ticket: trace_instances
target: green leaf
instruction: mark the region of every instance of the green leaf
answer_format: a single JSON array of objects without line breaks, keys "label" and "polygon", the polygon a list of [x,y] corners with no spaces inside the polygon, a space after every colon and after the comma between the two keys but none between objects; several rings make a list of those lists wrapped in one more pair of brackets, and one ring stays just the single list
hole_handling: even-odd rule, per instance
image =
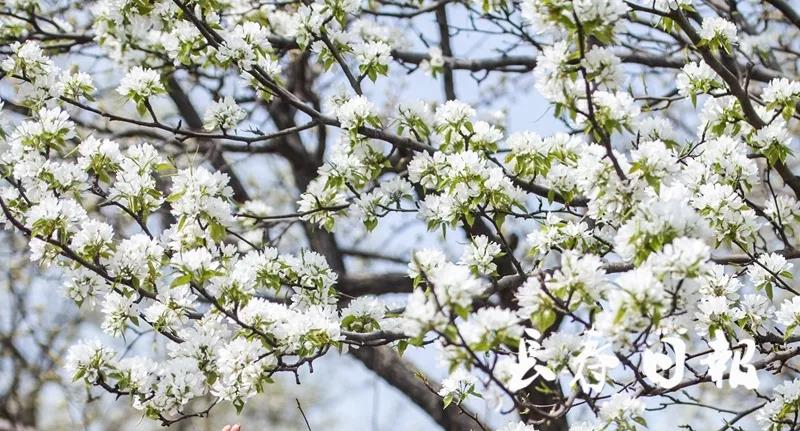
[{"label": "green leaf", "polygon": [[345,328],[349,328],[352,323],[356,320],[356,316],[352,315],[347,315],[343,320],[342,318],[341,326]]},{"label": "green leaf", "polygon": [[452,402],[453,400],[453,396],[449,394],[443,398],[443,408],[447,408]]},{"label": "green leaf", "polygon": [[183,193],[181,192],[177,192],[169,195],[166,199],[167,202],[172,203],[177,202],[183,195]]},{"label": "green leaf", "polygon": [[475,217],[473,213],[471,211],[467,211],[464,215],[468,226],[472,227],[475,221]]},{"label": "green leaf", "polygon": [[397,351],[401,358],[409,345],[409,342],[406,340],[399,340],[397,347]]},{"label": "green leaf", "polygon": [[168,161],[159,163],[155,166],[155,170],[158,172],[163,172],[168,171],[173,169],[173,165],[169,162]]},{"label": "green leaf", "polygon": [[368,231],[373,231],[378,224],[378,222],[377,218],[370,217],[366,217],[364,221],[364,224]]},{"label": "green leaf", "polygon": [[192,277],[191,274],[185,274],[181,276],[174,279],[172,283],[171,282],[171,287],[175,287],[187,284],[191,281]]},{"label": "green leaf", "polygon": [[226,234],[226,228],[221,224],[216,222],[212,222],[209,227],[210,231],[211,238],[216,242],[221,242],[224,238]]},{"label": "green leaf", "polygon": [[533,323],[536,328],[540,332],[544,332],[551,326],[555,323],[557,316],[554,310],[550,309],[540,310],[540,313],[535,314]]},{"label": "green leaf", "polygon": [[85,368],[80,368],[80,369],[76,371],[76,372],[73,376],[73,382],[77,381],[81,379],[85,376],[86,372]]},{"label": "green leaf", "polygon": [[465,307],[460,305],[456,305],[454,308],[455,311],[458,316],[465,320],[468,318],[470,311],[469,307]]}]

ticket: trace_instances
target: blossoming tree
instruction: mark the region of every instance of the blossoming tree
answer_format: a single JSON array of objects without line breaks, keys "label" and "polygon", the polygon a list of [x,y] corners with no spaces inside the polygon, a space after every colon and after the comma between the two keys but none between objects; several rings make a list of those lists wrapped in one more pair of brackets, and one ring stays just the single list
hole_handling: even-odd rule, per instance
[{"label": "blossoming tree", "polygon": [[[65,364],[75,380],[119,396],[164,425],[207,414],[220,402],[241,409],[254,394],[267,391],[275,374],[296,374],[324,355],[350,354],[402,392],[446,429],[489,429],[468,400],[482,396],[508,415],[505,430],[647,430],[646,409],[663,410],[692,426],[688,408],[700,409],[715,428],[736,429],[746,424],[773,431],[800,427],[800,380],[794,380],[800,353],[800,288],[793,280],[793,259],[800,258],[800,184],[792,134],[798,128],[800,14],[786,1],[596,0],[373,1],[127,0],[7,0],[0,5],[3,98],[1,207],[5,227],[28,239],[32,262],[61,270],[66,294],[86,313],[97,307],[104,317],[101,329],[119,343],[84,341],[71,348]],[[485,104],[519,91],[528,76],[564,130],[547,136],[508,127],[502,118],[486,116]],[[440,384],[417,372],[401,355],[413,349],[436,350],[450,376]],[[441,85],[444,96],[421,102],[394,85],[409,75]],[[128,334],[150,333],[157,348],[127,355]],[[475,104],[459,100],[455,94],[466,79],[479,83]],[[404,258],[386,251],[396,246],[359,247],[374,238],[412,248]],[[403,240],[405,229],[427,232],[420,246]],[[207,408],[189,410],[189,401],[211,396]],[[400,305],[385,301],[386,294],[404,294]]]}]

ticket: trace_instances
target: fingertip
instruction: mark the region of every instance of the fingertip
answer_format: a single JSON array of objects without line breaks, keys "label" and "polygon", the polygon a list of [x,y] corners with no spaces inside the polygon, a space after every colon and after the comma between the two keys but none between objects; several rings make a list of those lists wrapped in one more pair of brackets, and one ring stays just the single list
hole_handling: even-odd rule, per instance
[{"label": "fingertip", "polygon": [[227,425],[221,430],[224,431],[232,431],[231,429],[231,425]]}]

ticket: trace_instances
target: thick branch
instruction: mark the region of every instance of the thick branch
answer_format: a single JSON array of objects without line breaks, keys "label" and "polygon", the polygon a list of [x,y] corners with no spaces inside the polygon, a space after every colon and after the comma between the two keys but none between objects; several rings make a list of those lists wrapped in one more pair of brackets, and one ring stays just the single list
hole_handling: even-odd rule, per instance
[{"label": "thick branch", "polygon": [[[425,385],[418,375],[425,379],[409,362],[401,358],[397,354],[387,347],[351,349],[350,353],[357,358],[368,368],[408,397],[445,430],[462,431],[479,430],[484,428],[468,415],[461,413],[457,407],[452,405],[444,410],[441,398]],[[435,392],[440,388],[434,383],[428,383]]]}]

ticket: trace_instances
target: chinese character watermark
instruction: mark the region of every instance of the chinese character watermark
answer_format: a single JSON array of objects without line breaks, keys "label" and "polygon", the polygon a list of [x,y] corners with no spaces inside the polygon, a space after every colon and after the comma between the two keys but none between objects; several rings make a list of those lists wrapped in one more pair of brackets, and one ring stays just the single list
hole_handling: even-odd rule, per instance
[{"label": "chinese character watermark", "polygon": [[[707,376],[718,388],[722,388],[727,373],[727,379],[731,388],[742,387],[753,390],[759,386],[759,380],[755,366],[751,364],[756,350],[754,339],[745,339],[737,343],[733,348],[723,335],[717,333],[709,344],[711,351],[704,354],[700,362],[708,367]],[[672,355],[649,349],[642,353],[641,372],[656,386],[670,390],[683,382],[686,367],[687,351],[685,340],[675,336],[661,338],[661,344],[670,347]],[[619,360],[612,354],[603,351],[609,346],[600,346],[594,341],[585,342],[582,350],[570,360],[570,369],[573,375],[572,384],[578,384],[584,392],[594,391],[601,392],[606,382],[609,371],[619,365]],[[515,391],[525,388],[538,378],[550,381],[556,380],[557,374],[541,359],[544,349],[538,341],[540,333],[532,329],[526,329],[528,340],[524,337],[520,340],[517,366],[512,369],[512,374],[508,384],[508,390]]]}]

